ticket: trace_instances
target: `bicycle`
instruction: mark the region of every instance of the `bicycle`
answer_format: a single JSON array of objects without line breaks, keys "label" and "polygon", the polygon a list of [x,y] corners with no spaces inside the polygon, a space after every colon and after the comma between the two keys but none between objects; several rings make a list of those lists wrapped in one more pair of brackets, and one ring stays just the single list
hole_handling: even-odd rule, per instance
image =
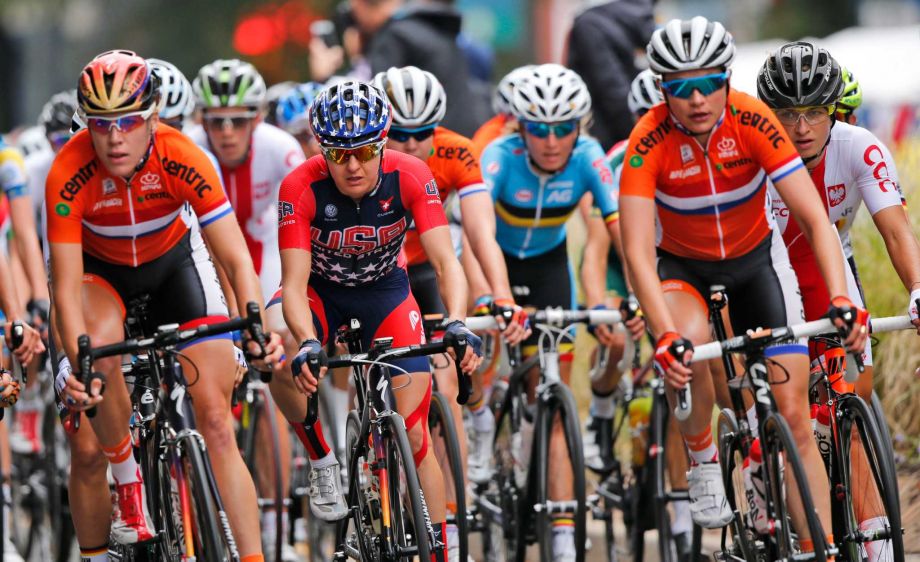
[{"label": "bicycle", "polygon": [[[482,532],[483,554],[487,561],[524,560],[527,545],[537,543],[541,561],[552,560],[551,518],[555,515],[573,514],[577,562],[585,559],[586,523],[585,469],[578,414],[571,391],[561,380],[559,372],[559,346],[563,338],[572,338],[569,329],[573,324],[616,324],[622,321],[620,312],[612,310],[566,310],[549,308],[530,315],[534,328],[540,331],[539,353],[521,362],[514,353],[509,356],[513,370],[507,382],[495,382],[491,399],[497,422],[493,446],[495,466],[494,476],[489,483],[473,486],[473,530]],[[550,472],[549,451],[552,429],[557,417],[561,421],[573,475],[573,500],[555,501],[549,498]],[[527,381],[529,372],[538,365],[540,369],[534,407],[527,405]],[[467,327],[477,331],[497,329],[495,319],[490,317],[467,318]],[[525,421],[533,420],[530,459],[524,459],[525,437],[522,432]]]},{"label": "bicycle", "polygon": [[[78,359],[85,386],[89,387],[93,379],[104,380],[104,376],[92,370],[93,360],[105,357],[131,355],[131,362],[122,366],[127,381],[134,380],[130,386],[132,405],[131,429],[151,516],[158,535],[152,540],[134,545],[113,544],[108,555],[115,560],[133,560],[148,559],[178,561],[198,559],[208,562],[239,562],[240,558],[206,450],[204,439],[196,429],[194,411],[187,390],[189,384],[177,359],[177,346],[205,337],[240,330],[247,330],[264,351],[264,342],[258,304],[248,303],[247,317],[181,330],[177,324],[161,325],[149,338],[140,335],[146,323],[149,298],[139,297],[129,302],[126,329],[129,338],[122,342],[93,348],[88,335],[78,337]],[[75,430],[79,429],[79,413],[71,420]],[[94,410],[87,410],[87,416],[95,415]]]},{"label": "bicycle", "polygon": [[[644,557],[646,531],[656,529],[658,533],[658,556],[662,562],[674,562],[681,559],[676,537],[672,533],[668,503],[689,500],[688,490],[668,488],[666,441],[670,415],[663,380],[655,376],[653,359],[640,366],[637,346],[628,338],[620,366],[622,375],[614,394],[615,411],[612,438],[614,464],[602,476],[588,502],[594,519],[604,522],[605,552],[608,562],[623,560],[641,561]],[[648,427],[644,429],[645,442],[640,445],[630,433],[631,406],[638,400],[649,400]],[[701,547],[702,529],[694,524],[689,546],[691,560],[698,559]],[[614,514],[620,511],[627,538],[625,548],[617,546],[614,531]],[[600,345],[595,369],[604,372],[607,367],[609,349]],[[653,504],[654,510],[646,509]]]},{"label": "bicycle", "polygon": [[[360,352],[360,322],[353,318],[340,333],[352,353],[328,359],[328,369],[351,367],[357,395],[357,408],[348,413],[346,429],[346,450],[348,471],[347,500],[349,514],[339,523],[334,558],[337,562],[352,559],[369,561],[411,560],[415,555],[420,560],[428,560],[435,541],[427,507],[419,482],[404,420],[396,411],[390,371],[394,367],[385,360],[445,353],[450,347],[445,341],[396,348],[392,348],[392,338],[376,339],[367,353]],[[465,404],[470,392],[469,377],[462,373],[457,365],[459,381],[458,401]],[[307,425],[318,418],[318,401],[315,393],[308,402]],[[463,357],[467,342],[461,338],[453,349],[457,357]],[[318,365],[310,365],[314,372],[318,371]]]}]

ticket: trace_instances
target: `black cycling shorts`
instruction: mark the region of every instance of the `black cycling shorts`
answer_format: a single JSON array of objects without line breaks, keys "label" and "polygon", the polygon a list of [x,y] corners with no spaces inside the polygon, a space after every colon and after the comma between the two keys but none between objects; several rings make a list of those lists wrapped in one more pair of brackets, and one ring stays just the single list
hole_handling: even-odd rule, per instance
[{"label": "black cycling shorts", "polygon": [[429,262],[424,262],[416,265],[409,265],[407,269],[410,287],[411,292],[419,306],[420,311],[423,315],[436,314],[441,314],[446,315],[447,311],[442,301],[435,271]]}]

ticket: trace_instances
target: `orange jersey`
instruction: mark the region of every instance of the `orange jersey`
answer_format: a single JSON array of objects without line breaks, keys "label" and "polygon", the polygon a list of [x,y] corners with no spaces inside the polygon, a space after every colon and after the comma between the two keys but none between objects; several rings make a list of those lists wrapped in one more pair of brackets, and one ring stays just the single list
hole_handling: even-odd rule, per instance
[{"label": "orange jersey", "polygon": [[52,243],[81,243],[85,252],[107,262],[135,267],[161,256],[173,247],[196,221],[204,226],[232,212],[214,166],[202,150],[190,139],[175,129],[160,124],[155,134],[152,149],[143,167],[128,180],[111,175],[96,155],[88,131],[81,131],[62,148],[53,163],[46,182],[46,205],[48,240]]},{"label": "orange jersey", "polygon": [[493,117],[480,126],[474,134],[472,138],[472,142],[478,153],[482,153],[486,147],[494,140],[505,135],[508,122],[512,120],[512,117],[504,114],[498,114]]},{"label": "orange jersey", "polygon": [[[434,177],[442,203],[447,201],[449,194],[456,190],[461,198],[476,192],[486,192],[487,190],[482,178],[479,161],[479,153],[468,138],[443,127],[436,127],[433,139],[432,152],[426,162]],[[414,227],[407,232],[405,247],[408,266],[426,262],[427,258],[420,243],[418,231]]]},{"label": "orange jersey", "polygon": [[673,121],[666,104],[657,105],[642,117],[630,135],[620,185],[620,196],[639,196],[655,200],[658,226],[657,246],[666,252],[693,259],[712,261],[742,256],[754,249],[770,232],[772,225],[766,206],[767,177],[776,182],[804,165],[794,147],[768,107],[757,99],[730,89],[726,110],[713,130],[705,148]]}]

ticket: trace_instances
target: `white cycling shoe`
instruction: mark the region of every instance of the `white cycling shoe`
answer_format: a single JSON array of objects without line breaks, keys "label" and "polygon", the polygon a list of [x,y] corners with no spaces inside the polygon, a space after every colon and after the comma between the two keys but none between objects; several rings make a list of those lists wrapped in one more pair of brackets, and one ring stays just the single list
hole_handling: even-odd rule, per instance
[{"label": "white cycling shoe", "polygon": [[347,514],[347,507],[342,490],[340,470],[340,463],[336,462],[329,466],[321,468],[312,468],[309,475],[310,487],[309,495],[311,512],[319,519],[328,522],[333,522],[343,519]]},{"label": "white cycling shoe", "polygon": [[696,524],[704,528],[711,529],[722,528],[730,522],[733,516],[725,494],[720,465],[715,462],[710,463],[704,463],[693,466],[687,474],[689,489],[691,517]]},{"label": "white cycling shoe", "polygon": [[468,474],[470,481],[479,484],[483,484],[488,482],[492,475],[492,446],[494,438],[494,425],[491,431],[479,431],[475,429],[470,432],[470,442],[468,456]]}]

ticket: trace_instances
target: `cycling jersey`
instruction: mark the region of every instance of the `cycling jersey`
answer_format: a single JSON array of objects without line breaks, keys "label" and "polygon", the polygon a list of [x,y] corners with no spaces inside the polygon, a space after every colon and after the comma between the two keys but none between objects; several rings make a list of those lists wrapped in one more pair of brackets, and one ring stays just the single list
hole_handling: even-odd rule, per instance
[{"label": "cycling jersey", "polygon": [[[259,275],[264,298],[268,300],[280,283],[281,274],[277,243],[276,208],[280,183],[288,174],[306,160],[302,149],[295,138],[281,129],[265,123],[260,123],[254,127],[250,142],[250,148],[245,161],[235,168],[219,167],[227,194],[242,230],[257,273]],[[199,125],[188,129],[188,135],[199,145],[213,151],[204,128]]]},{"label": "cycling jersey", "polygon": [[554,174],[540,173],[531,163],[523,140],[518,134],[497,139],[487,147],[481,158],[483,177],[491,192],[496,205],[497,227],[497,241],[504,252],[520,259],[530,258],[546,253],[565,241],[565,224],[584,193],[591,191],[606,222],[610,223],[618,218],[617,194],[614,186],[613,175],[596,140],[582,135],[576,142],[569,160],[564,169]]},{"label": "cycling jersey", "polygon": [[447,224],[436,184],[428,167],[417,158],[392,150],[384,150],[377,187],[357,202],[339,191],[329,173],[327,163],[321,155],[315,156],[288,175],[282,183],[277,210],[279,249],[299,248],[311,252],[311,277],[350,287],[376,282],[391,273],[398,264],[408,224],[413,220],[420,233]]},{"label": "cycling jersey", "polygon": [[24,160],[22,154],[15,148],[6,144],[0,138],[0,187],[9,199],[13,199],[28,193],[27,189],[28,185]]},{"label": "cycling jersey", "polygon": [[659,248],[674,255],[701,260],[719,260],[746,255],[770,235],[771,223],[765,210],[767,175],[775,182],[805,165],[770,110],[761,101],[741,92],[730,90],[726,107],[703,147],[672,118],[666,104],[656,105],[640,119],[629,138],[620,187],[620,195],[637,196],[655,200],[657,213],[656,242]]},{"label": "cycling jersey", "polygon": [[478,153],[482,153],[489,144],[498,138],[504,135],[509,122],[513,120],[513,117],[503,114],[499,114],[494,116],[480,126],[474,134],[471,140]]},{"label": "cycling jersey", "polygon": [[28,179],[28,192],[31,196],[36,215],[37,223],[38,227],[42,232],[41,211],[44,205],[45,191],[45,183],[52,164],[56,156],[55,152],[49,151],[42,151],[31,154],[25,158],[25,162],[26,175]]},{"label": "cycling jersey", "polygon": [[[434,178],[442,201],[446,207],[449,195],[456,191],[461,199],[473,193],[486,192],[487,188],[483,182],[479,164],[479,152],[474,149],[470,140],[463,136],[443,127],[437,127],[433,136],[432,152],[426,161]],[[421,245],[417,230],[412,226],[406,236],[405,249],[408,265],[415,265],[427,262],[427,258]]]},{"label": "cycling jersey", "polygon": [[233,213],[213,166],[201,150],[187,137],[175,129],[162,125],[157,128],[143,167],[128,180],[111,174],[97,157],[88,130],[80,131],[61,149],[50,170],[46,183],[45,208],[48,240],[52,243],[81,243],[85,252],[106,262],[136,267],[166,254],[196,223],[192,210],[196,215],[201,227]]}]

